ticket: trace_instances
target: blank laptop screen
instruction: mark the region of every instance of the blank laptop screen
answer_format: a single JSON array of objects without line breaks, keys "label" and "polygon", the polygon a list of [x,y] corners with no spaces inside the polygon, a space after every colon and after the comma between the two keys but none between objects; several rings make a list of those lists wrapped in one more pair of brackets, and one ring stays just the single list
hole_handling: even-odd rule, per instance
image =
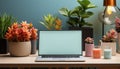
[{"label": "blank laptop screen", "polygon": [[81,55],[82,53],[82,32],[80,31],[40,31],[39,38],[39,55]]}]

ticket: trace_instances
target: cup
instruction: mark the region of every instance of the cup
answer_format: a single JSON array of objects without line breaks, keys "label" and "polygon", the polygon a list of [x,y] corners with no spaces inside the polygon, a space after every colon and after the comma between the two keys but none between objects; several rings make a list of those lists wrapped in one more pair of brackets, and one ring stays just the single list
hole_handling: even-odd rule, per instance
[{"label": "cup", "polygon": [[101,57],[101,50],[100,46],[96,46],[93,50],[93,58],[98,59],[102,58]]},{"label": "cup", "polygon": [[104,59],[111,59],[112,53],[112,52],[111,48],[105,48],[104,51]]}]

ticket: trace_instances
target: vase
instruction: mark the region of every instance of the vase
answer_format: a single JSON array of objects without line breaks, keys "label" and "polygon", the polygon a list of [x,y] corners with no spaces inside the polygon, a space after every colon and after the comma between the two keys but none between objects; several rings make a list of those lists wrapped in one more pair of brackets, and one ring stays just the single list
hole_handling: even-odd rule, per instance
[{"label": "vase", "polygon": [[102,53],[103,56],[104,54],[104,49],[109,48],[110,48],[112,52],[112,56],[115,56],[116,54],[116,42],[104,42],[100,41]]},{"label": "vase", "polygon": [[7,54],[8,52],[7,40],[5,39],[0,39],[0,54]]},{"label": "vase", "polygon": [[120,33],[118,33],[118,37],[117,41],[118,43],[117,52],[120,53]]},{"label": "vase", "polygon": [[31,41],[28,41],[24,42],[8,42],[9,50],[10,55],[13,56],[18,57],[22,57],[29,56],[31,52]]},{"label": "vase", "polygon": [[37,44],[36,46],[37,40],[31,40],[31,54],[35,54],[37,49]]},{"label": "vase", "polygon": [[92,53],[94,46],[94,44],[89,44],[85,43],[85,55],[86,57],[90,57],[94,54]]}]

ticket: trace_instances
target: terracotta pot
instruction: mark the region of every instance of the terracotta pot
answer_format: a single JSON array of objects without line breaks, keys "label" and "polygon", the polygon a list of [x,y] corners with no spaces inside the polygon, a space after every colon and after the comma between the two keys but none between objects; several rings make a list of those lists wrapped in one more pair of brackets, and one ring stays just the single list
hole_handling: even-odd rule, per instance
[{"label": "terracotta pot", "polygon": [[100,41],[102,53],[103,56],[104,54],[104,48],[105,50],[108,46],[112,51],[112,56],[115,56],[116,54],[116,42],[104,42]]},{"label": "terracotta pot", "polygon": [[28,42],[8,42],[9,50],[11,56],[21,57],[28,56],[30,55],[31,51],[31,41],[26,41]]},{"label": "terracotta pot", "polygon": [[85,43],[85,56],[87,57],[91,57],[93,55],[92,51],[93,53],[94,44],[89,44]]}]

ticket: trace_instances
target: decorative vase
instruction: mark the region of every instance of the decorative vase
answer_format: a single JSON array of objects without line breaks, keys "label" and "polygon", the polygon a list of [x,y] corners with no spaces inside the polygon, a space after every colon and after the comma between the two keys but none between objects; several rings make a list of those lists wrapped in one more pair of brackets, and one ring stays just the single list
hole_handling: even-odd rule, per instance
[{"label": "decorative vase", "polygon": [[35,54],[37,49],[36,42],[37,44],[37,40],[31,40],[31,54]]},{"label": "decorative vase", "polygon": [[100,41],[102,53],[103,56],[104,54],[104,48],[105,50],[107,46],[108,47],[112,50],[112,56],[115,56],[116,54],[116,42],[104,42]]},{"label": "decorative vase", "polygon": [[117,52],[120,53],[120,33],[118,33],[118,40],[117,38],[118,43]]},{"label": "decorative vase", "polygon": [[7,40],[5,39],[0,39],[0,54],[7,54],[8,52]]},{"label": "decorative vase", "polygon": [[85,43],[85,55],[86,57],[90,57],[94,54],[92,53],[94,46],[94,44],[89,44]]},{"label": "decorative vase", "polygon": [[20,57],[29,56],[31,52],[31,42],[29,41],[25,41],[27,42],[8,42],[9,50],[11,56]]}]

